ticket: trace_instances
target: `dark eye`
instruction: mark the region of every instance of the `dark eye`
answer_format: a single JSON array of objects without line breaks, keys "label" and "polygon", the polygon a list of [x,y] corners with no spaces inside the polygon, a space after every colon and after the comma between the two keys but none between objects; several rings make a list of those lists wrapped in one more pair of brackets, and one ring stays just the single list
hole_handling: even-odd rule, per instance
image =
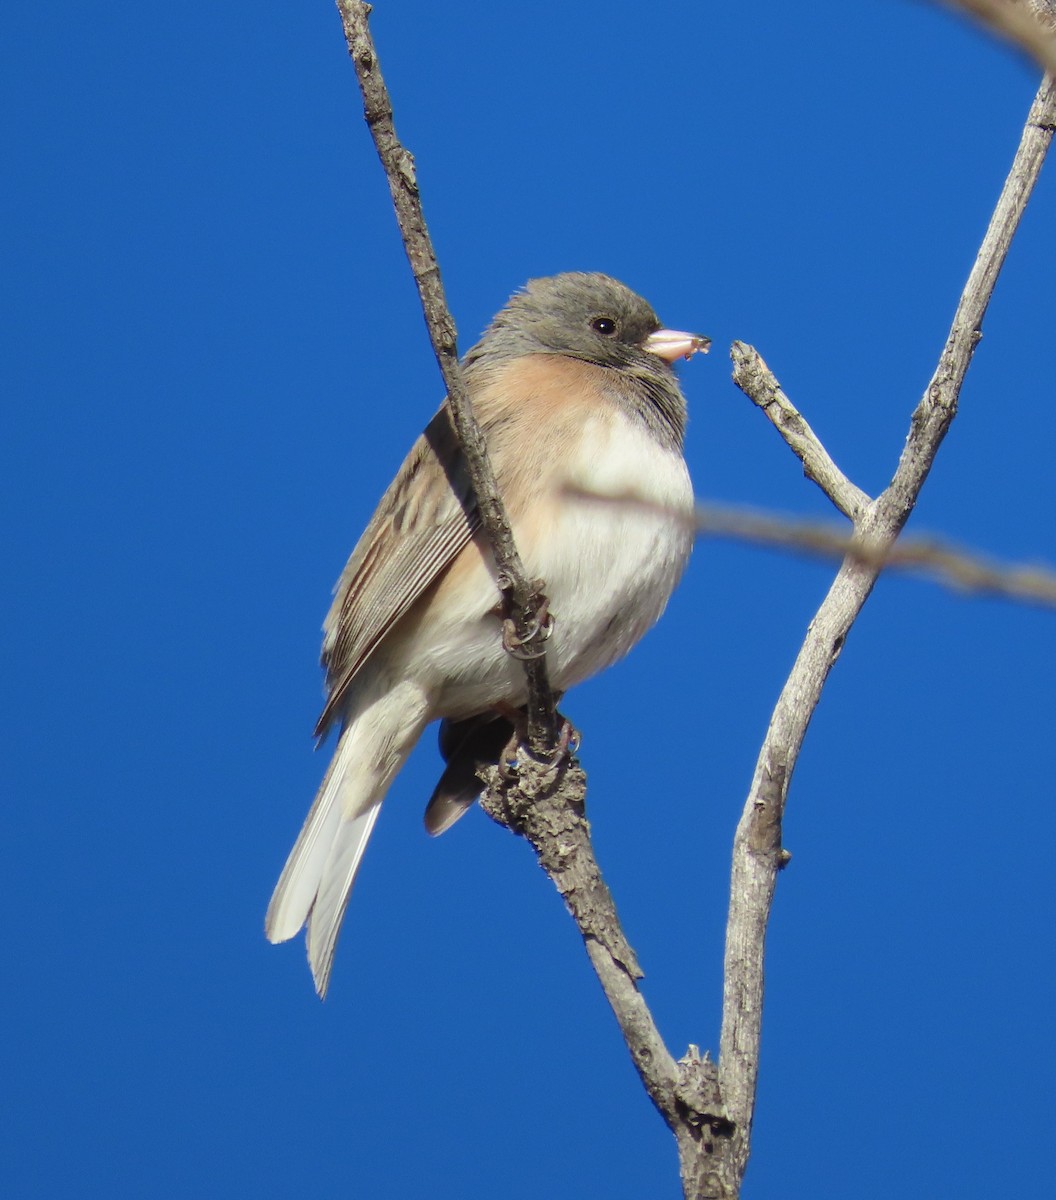
[{"label": "dark eye", "polygon": [[606,317],[596,317],[591,323],[593,329],[602,336],[611,337],[615,335],[616,331],[616,323],[613,319]]}]

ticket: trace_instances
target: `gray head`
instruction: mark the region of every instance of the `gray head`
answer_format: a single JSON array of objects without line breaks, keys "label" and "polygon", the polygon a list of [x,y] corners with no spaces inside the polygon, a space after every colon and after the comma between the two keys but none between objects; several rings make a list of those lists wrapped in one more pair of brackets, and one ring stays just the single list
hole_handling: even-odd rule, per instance
[{"label": "gray head", "polygon": [[617,280],[601,273],[566,273],[530,281],[495,317],[481,341],[466,354],[465,367],[486,367],[530,354],[560,354],[620,372],[613,389],[624,395],[630,407],[663,437],[681,447],[686,418],[685,407],[671,364],[674,360],[708,348],[708,338],[664,330],[652,306]]},{"label": "gray head", "polygon": [[662,326],[650,304],[619,282],[601,273],[566,273],[531,281],[511,299],[492,321],[481,343],[467,354],[467,364],[482,356],[505,358],[534,353],[558,353],[617,368],[648,361],[642,343]]}]

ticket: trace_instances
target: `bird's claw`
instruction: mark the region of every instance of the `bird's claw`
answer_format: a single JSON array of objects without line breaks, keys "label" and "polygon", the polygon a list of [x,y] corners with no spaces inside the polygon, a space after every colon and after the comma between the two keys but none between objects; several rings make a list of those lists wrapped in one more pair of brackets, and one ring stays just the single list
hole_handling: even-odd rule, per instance
[{"label": "bird's claw", "polygon": [[509,616],[503,620],[502,644],[505,651],[512,656],[522,661],[537,659],[545,654],[544,644],[552,635],[554,620],[549,611],[549,599],[543,596],[536,614],[530,621],[523,637],[518,634],[515,622]]},{"label": "bird's claw", "polygon": [[[500,775],[507,781],[512,780],[518,772],[520,756],[527,732],[522,713],[519,719],[499,758],[498,767]],[[577,753],[582,744],[581,735],[568,719],[558,713],[561,722],[555,747],[547,763],[549,767],[556,768]]]}]

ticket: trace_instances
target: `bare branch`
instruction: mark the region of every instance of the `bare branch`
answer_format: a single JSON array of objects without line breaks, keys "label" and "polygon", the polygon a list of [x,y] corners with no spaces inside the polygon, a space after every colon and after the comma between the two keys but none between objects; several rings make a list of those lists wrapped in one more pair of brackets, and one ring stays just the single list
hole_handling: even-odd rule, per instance
[{"label": "bare branch", "polygon": [[337,0],[347,44],[363,97],[365,118],[386,174],[404,246],[417,285],[431,342],[447,389],[448,402],[468,467],[481,518],[502,579],[508,580],[511,612],[520,641],[539,648],[538,657],[523,658],[529,688],[528,737],[532,751],[546,757],[556,741],[555,706],[548,678],[543,643],[537,643],[538,623],[534,620],[543,602],[527,575],[515,545],[510,525],[461,374],[458,357],[456,328],[446,300],[434,249],[422,211],[413,157],[400,142],[394,128],[392,107],[368,25],[371,6],[358,0]]},{"label": "bare branch", "polygon": [[715,1146],[732,1133],[719,1096],[717,1065],[692,1048],[677,1064],[666,1047],[636,982],[643,976],[638,961],[623,932],[609,891],[601,877],[583,808],[586,778],[577,763],[558,773],[530,761],[522,765],[512,786],[493,768],[483,774],[485,789],[480,804],[493,819],[531,842],[539,862],[561,894],[580,931],[591,962],[618,1023],[645,1090],[677,1139],[686,1196],[722,1195],[715,1188],[711,1159]]},{"label": "bare branch", "polygon": [[[759,1060],[765,935],[778,871],[786,860],[781,845],[781,826],[789,785],[804,737],[828,674],[842,649],[845,638],[876,581],[881,566],[847,558],[814,619],[775,707],[735,837],[726,948],[723,1018],[720,1047],[720,1086],[728,1115],[735,1124],[731,1194],[735,1194],[748,1159]],[[1051,140],[1056,113],[1053,85],[1046,80],[1033,103],[1019,147],[978,256],[961,297],[946,344],[932,380],[912,418],[909,436],[892,483],[854,524],[857,536],[885,548],[896,539],[912,509],[956,411],[958,397],[1000,269]]]},{"label": "bare branch", "polygon": [[[529,783],[523,770],[512,788],[499,779],[497,768],[490,769],[481,807],[496,821],[530,841],[543,868],[565,900],[578,925],[606,993],[623,1028],[634,1060],[653,1099],[672,1086],[677,1071],[646,1011],[643,1017],[636,983],[643,974],[616,916],[614,903],[596,862],[584,810],[587,778],[577,764],[568,769],[562,802],[553,803],[553,779],[537,778]],[[538,769],[529,764],[529,773]]]},{"label": "bare branch", "polygon": [[[874,502],[845,478],[779,388],[758,360],[757,385],[765,387],[764,409],[803,462],[806,471],[854,523],[856,542],[878,549],[873,559],[857,548],[843,564],[811,628],[775,710],[735,840],[720,1059],[718,1066],[692,1049],[677,1064],[665,1047],[637,986],[640,971],[594,857],[582,808],[584,776],[575,762],[546,765],[532,758],[521,764],[514,781],[490,777],[482,804],[497,820],[527,837],[571,910],[646,1089],[677,1137],[686,1197],[735,1197],[747,1162],[758,1065],[763,979],[763,946],[777,870],[782,865],[781,824],[790,776],[825,679],[914,502],[955,410],[957,396],[1001,262],[1053,131],[1052,95],[1042,89],[1016,162],[962,301],[936,375],[914,416],[909,439],[891,486]],[[337,0],[350,52],[363,95],[365,115],[385,170],[405,245],[488,536],[500,570],[508,581],[518,636],[528,638],[540,602],[522,566],[459,372],[454,324],[445,301],[436,260],[422,213],[412,158],[395,136],[390,102],[367,25],[369,6],[356,0]],[[555,713],[543,658],[529,661],[530,746],[543,753],[554,745]]]},{"label": "bare branch", "polygon": [[880,527],[895,522],[891,527],[896,533],[905,522],[932,465],[936,453],[956,413],[960,390],[974,351],[982,336],[981,325],[1000,271],[1035,184],[1056,128],[1056,81],[1044,80],[1031,106],[1014,162],[1003,188],[956,311],[944,349],[930,383],[912,417],[909,435],[893,480],[878,502],[876,517]]},{"label": "bare branch", "polygon": [[731,347],[731,357],[734,364],[733,381],[767,416],[802,463],[806,476],[815,482],[842,513],[853,521],[858,519],[872,499],[848,479],[839,469],[806,421],[791,402],[755,348],[736,340]]}]

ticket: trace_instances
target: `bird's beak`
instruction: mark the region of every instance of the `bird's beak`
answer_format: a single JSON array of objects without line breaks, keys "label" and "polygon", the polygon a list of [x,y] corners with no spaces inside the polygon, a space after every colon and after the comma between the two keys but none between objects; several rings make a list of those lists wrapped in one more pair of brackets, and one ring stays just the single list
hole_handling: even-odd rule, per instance
[{"label": "bird's beak", "polygon": [[648,336],[643,343],[644,349],[660,357],[669,363],[673,363],[680,358],[690,359],[696,352],[707,353],[712,340],[706,336],[666,329],[661,329]]}]

